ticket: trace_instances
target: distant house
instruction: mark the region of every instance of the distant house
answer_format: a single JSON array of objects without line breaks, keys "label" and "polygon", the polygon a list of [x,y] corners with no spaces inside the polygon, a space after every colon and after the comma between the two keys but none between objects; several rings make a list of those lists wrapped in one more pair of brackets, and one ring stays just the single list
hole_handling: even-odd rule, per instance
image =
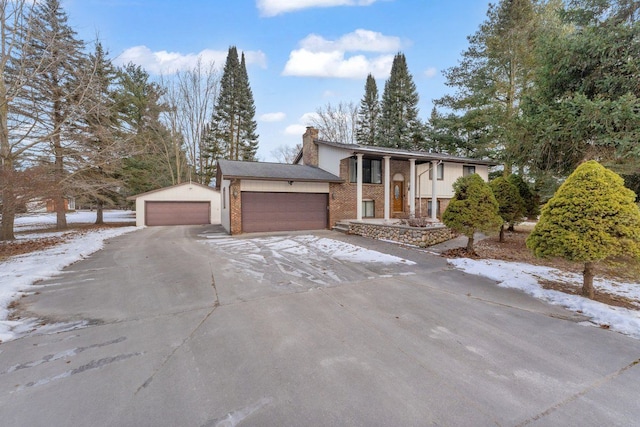
[{"label": "distant house", "polygon": [[230,234],[238,234],[243,232],[305,230],[332,228],[337,221],[376,218],[386,220],[405,217],[428,216],[435,218],[445,209],[454,194],[453,184],[459,177],[475,173],[488,181],[488,169],[495,162],[419,151],[412,151],[318,140],[318,131],[310,126],[303,136],[303,147],[293,164],[284,164],[219,160],[216,183],[222,198],[221,223]]}]

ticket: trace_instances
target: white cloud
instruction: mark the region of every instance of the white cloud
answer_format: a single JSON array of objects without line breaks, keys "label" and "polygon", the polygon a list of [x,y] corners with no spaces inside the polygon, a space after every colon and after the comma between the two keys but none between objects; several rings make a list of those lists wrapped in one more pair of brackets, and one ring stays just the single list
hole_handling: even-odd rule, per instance
[{"label": "white cloud", "polygon": [[[364,78],[370,73],[376,77],[388,77],[395,53],[401,49],[403,44],[399,37],[387,36],[381,33],[362,29],[358,29],[341,37],[333,42],[313,33],[306,37],[299,43],[300,48],[292,51],[282,73],[286,76],[322,77],[337,78],[349,78],[360,79]],[[372,52],[380,54],[371,56],[365,55]]]},{"label": "white cloud", "polygon": [[[177,52],[158,51],[154,52],[146,46],[142,45],[129,48],[122,52],[113,62],[117,65],[124,65],[131,62],[142,67],[151,74],[171,74],[188,69],[193,68],[199,59],[206,63],[214,62],[219,67],[223,67],[225,62],[228,51],[219,51],[208,49],[203,50],[198,53],[191,53],[185,54]],[[244,52],[247,65],[257,65],[263,68],[266,68],[266,55],[261,51],[246,51]]]},{"label": "white cloud", "polygon": [[292,51],[283,71],[282,75],[291,76],[320,77],[349,78],[360,79],[365,78],[370,73],[376,77],[385,77],[389,74],[393,60],[393,55],[384,55],[372,58],[368,58],[363,55],[358,55],[349,57],[345,57],[345,53],[337,51],[329,53],[325,52],[312,52],[305,49],[300,49]]},{"label": "white cloud", "polygon": [[311,34],[303,39],[300,43],[300,47],[304,49],[316,52],[351,51],[378,52],[394,52],[400,50],[402,46],[401,38],[394,36],[386,36],[381,33],[363,29],[358,29],[353,32],[346,34],[334,41],[328,40],[321,36],[315,34]]},{"label": "white cloud", "polygon": [[311,126],[315,120],[319,118],[318,114],[314,112],[309,112],[304,114],[299,118],[298,123],[287,126],[283,132],[287,135],[302,136],[306,131],[307,126]]},{"label": "white cloud", "polygon": [[432,78],[436,76],[438,71],[435,67],[430,67],[425,70],[424,75],[428,78]]},{"label": "white cloud", "polygon": [[306,131],[306,126],[299,124],[294,124],[287,126],[284,131],[285,134],[290,135],[299,136],[301,137]]},{"label": "white cloud", "polygon": [[279,122],[285,119],[287,115],[283,112],[275,112],[273,113],[268,113],[262,114],[258,119],[264,122]]},{"label": "white cloud", "polygon": [[368,6],[379,0],[257,0],[256,5],[262,16],[270,17],[285,13],[311,8],[345,6]]}]

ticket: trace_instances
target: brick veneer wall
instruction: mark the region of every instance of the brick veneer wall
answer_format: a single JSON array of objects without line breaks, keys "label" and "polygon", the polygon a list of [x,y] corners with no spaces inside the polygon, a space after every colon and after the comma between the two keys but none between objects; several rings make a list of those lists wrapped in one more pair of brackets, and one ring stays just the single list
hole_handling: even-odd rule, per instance
[{"label": "brick veneer wall", "polygon": [[[339,176],[344,180],[344,183],[336,184],[330,184],[330,195],[329,202],[330,206],[329,225],[331,229],[337,221],[349,219],[355,219],[357,216],[357,183],[353,183],[349,182],[349,157],[340,161],[340,172]],[[374,200],[375,218],[384,218],[384,183],[380,184],[363,184],[363,200]],[[409,201],[406,193],[408,189],[409,163],[406,161],[390,160],[390,180],[393,181],[393,176],[398,173],[402,174],[405,180],[405,185],[404,212],[409,212]],[[384,182],[384,160],[382,160],[382,181]],[[392,200],[389,200],[391,210],[393,209]],[[390,198],[392,196],[392,187],[389,191]]]}]

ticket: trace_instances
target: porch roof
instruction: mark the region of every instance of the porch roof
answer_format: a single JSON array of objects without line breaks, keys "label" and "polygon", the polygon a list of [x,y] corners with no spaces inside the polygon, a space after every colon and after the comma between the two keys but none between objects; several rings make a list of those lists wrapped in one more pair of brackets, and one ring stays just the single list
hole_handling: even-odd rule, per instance
[{"label": "porch roof", "polygon": [[473,164],[480,165],[495,166],[500,164],[492,160],[461,157],[438,153],[423,151],[415,151],[392,148],[374,146],[370,146],[358,144],[347,144],[322,140],[316,139],[315,143],[352,151],[354,155],[359,153],[380,156],[391,156],[392,159],[399,159],[403,160],[414,159],[419,163],[429,162],[434,160],[438,161],[440,160],[455,163]]}]

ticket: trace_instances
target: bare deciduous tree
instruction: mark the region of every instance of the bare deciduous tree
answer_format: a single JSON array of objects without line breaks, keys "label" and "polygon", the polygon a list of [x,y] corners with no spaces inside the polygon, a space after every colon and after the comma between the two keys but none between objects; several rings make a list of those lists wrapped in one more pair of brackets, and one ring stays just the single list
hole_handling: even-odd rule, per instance
[{"label": "bare deciduous tree", "polygon": [[348,144],[356,144],[356,131],[358,111],[357,105],[352,102],[347,103],[341,102],[337,106],[327,103],[324,107],[318,108],[310,124],[318,129],[320,137],[330,141]]},{"label": "bare deciduous tree", "polygon": [[300,143],[294,146],[282,145],[271,151],[271,155],[276,158],[277,162],[282,163],[292,164],[298,154],[302,148],[302,144]]},{"label": "bare deciduous tree", "polygon": [[168,106],[168,111],[163,117],[169,129],[182,136],[187,157],[191,170],[189,171],[191,179],[206,185],[210,179],[207,175],[206,171],[211,169],[215,159],[206,152],[203,141],[204,128],[211,118],[215,101],[217,99],[220,86],[220,75],[213,62],[205,64],[199,59],[193,68],[178,73],[170,79],[163,78],[161,84],[165,89],[163,100]]}]

